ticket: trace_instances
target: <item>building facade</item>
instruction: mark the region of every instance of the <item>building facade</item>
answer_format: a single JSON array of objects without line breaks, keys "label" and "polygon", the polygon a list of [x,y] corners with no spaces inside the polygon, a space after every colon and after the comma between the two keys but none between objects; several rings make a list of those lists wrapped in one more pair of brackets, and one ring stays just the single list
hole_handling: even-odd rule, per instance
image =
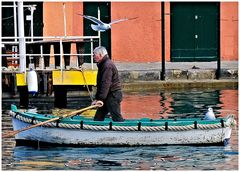
[{"label": "building facade", "polygon": [[[100,11],[100,17],[103,22],[108,22],[122,18],[128,18],[134,20],[129,20],[113,25],[111,30],[101,33],[101,45],[106,46],[113,60],[119,62],[130,62],[141,63],[162,62],[162,2],[64,2],[24,2],[24,5],[36,4],[37,5],[33,15],[34,29],[34,36],[91,36],[95,36],[99,34],[92,30],[90,26],[92,22],[83,18],[80,14],[98,17],[98,8]],[[165,46],[164,50],[165,54],[165,61],[169,62],[208,61],[216,61],[219,57],[223,61],[238,61],[238,2],[164,2],[164,24]],[[14,27],[13,11],[12,7],[5,7],[2,12],[2,36],[14,36]],[[234,105],[236,101],[236,91],[230,92],[223,89],[222,96],[217,98],[215,101],[227,102]],[[30,21],[26,19],[30,12],[26,6],[24,10],[25,36],[30,36]],[[47,54],[52,52],[52,48],[56,51],[58,45],[58,52],[53,53],[59,54],[59,43],[53,42],[52,45],[46,43],[43,52]],[[137,108],[129,105],[128,99],[124,99],[123,106],[128,112],[132,109],[135,109],[134,114]],[[73,54],[77,52],[76,47],[68,45],[64,48],[70,50]],[[169,102],[175,101],[173,97],[165,96],[161,96]],[[35,43],[32,48],[35,54],[40,54],[39,47],[34,47]],[[55,86],[55,95],[57,91],[67,93],[60,86],[57,90]],[[2,5],[12,5],[14,2],[2,2]],[[27,53],[31,54],[29,44],[26,45]],[[14,82],[12,82],[11,89],[15,91]],[[145,107],[147,104],[141,105],[137,104],[138,107]],[[152,97],[149,97],[149,101],[144,101],[152,103]],[[60,63],[59,56],[55,59],[59,59],[58,67]],[[85,52],[89,48],[85,46]],[[51,84],[49,88],[52,92]],[[138,108],[140,113],[143,111]],[[66,29],[63,28],[66,23]],[[165,105],[169,107],[170,103]],[[76,59],[76,56],[71,57]]]},{"label": "building facade", "polygon": [[[34,34],[42,34],[42,36],[75,36],[96,36],[98,33],[92,30],[90,26],[92,22],[77,14],[90,15],[96,17],[98,16],[98,7],[100,11],[100,18],[104,23],[123,18],[127,18],[132,19],[112,25],[111,29],[101,33],[101,45],[106,46],[113,60],[119,62],[162,62],[162,27],[161,2],[64,2],[42,2],[38,4],[36,11],[41,11],[34,14],[37,20],[33,22],[43,23],[34,27]],[[164,15],[165,53],[165,61],[172,62],[211,61],[215,61],[220,57],[224,61],[238,61],[238,2],[164,2]],[[65,19],[66,29],[64,29],[64,21]],[[3,32],[5,26],[3,21]],[[73,47],[70,51],[75,51]],[[64,20],[64,12],[66,17]]]}]

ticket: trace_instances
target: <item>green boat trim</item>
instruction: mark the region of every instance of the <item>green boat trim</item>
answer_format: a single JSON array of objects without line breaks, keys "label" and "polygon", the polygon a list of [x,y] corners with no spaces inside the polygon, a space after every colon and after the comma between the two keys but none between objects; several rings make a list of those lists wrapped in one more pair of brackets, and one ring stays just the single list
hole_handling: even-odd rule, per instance
[{"label": "green boat trim", "polygon": [[[201,118],[196,118],[166,119],[160,119],[154,120],[149,118],[133,119],[127,119],[123,122],[115,122],[111,120],[113,119],[107,118],[103,121],[93,121],[93,119],[92,118],[88,118],[81,116],[78,115],[71,118],[63,118],[58,121],[58,123],[67,124],[81,124],[81,120],[85,125],[98,126],[109,126],[111,122],[112,127],[113,126],[127,126],[132,127],[141,125],[143,127],[159,127],[166,126],[167,124],[168,127],[173,126],[179,126],[200,125],[215,125],[220,124],[224,126],[224,122],[226,122],[227,118],[218,118],[215,120],[210,121],[204,120]],[[51,114],[41,114],[29,112],[25,112],[18,110],[17,106],[13,105],[11,105],[11,111],[15,113],[15,118],[17,116],[16,115],[20,115],[24,118],[28,119],[32,121],[34,120],[36,121],[43,122],[50,119],[57,117]]]}]

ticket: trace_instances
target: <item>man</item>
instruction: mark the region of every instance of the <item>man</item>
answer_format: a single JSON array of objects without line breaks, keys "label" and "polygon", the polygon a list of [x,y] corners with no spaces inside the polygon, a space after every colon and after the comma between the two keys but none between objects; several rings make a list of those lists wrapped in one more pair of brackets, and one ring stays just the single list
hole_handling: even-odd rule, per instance
[{"label": "man", "polygon": [[95,103],[101,101],[103,102],[103,106],[97,109],[94,119],[96,121],[104,121],[105,116],[106,116],[109,111],[113,121],[117,121],[120,122],[124,121],[124,120],[121,114],[121,105],[122,97],[121,84],[119,78],[118,72],[116,67],[110,59],[108,55],[107,51],[105,47],[100,46],[94,49],[94,59],[97,64],[98,68],[97,81],[97,90],[95,98],[96,100],[93,101],[92,104],[97,104]]}]

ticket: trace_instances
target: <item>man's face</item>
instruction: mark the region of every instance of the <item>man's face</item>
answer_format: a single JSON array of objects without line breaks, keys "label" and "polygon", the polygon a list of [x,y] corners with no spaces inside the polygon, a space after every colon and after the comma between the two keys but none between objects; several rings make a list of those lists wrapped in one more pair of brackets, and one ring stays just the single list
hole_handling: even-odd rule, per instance
[{"label": "man's face", "polygon": [[98,63],[100,62],[102,58],[101,55],[97,54],[94,53],[93,58],[94,56],[94,60],[97,64]]}]

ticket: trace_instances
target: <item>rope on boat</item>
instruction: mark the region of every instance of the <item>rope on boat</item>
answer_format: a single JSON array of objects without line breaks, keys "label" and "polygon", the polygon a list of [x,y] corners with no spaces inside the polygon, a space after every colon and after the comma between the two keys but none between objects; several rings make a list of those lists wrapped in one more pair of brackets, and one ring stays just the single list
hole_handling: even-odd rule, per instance
[{"label": "rope on boat", "polygon": [[138,131],[138,126],[133,127],[123,126],[112,126],[112,130],[115,131]]},{"label": "rope on boat", "polygon": [[173,131],[179,131],[190,130],[194,129],[194,124],[190,125],[182,126],[168,126],[168,130]]},{"label": "rope on boat", "polygon": [[[116,131],[139,131],[139,130],[138,126],[111,126],[111,130],[109,126],[97,126],[84,124],[82,129],[84,130],[101,131],[109,131],[107,130]],[[21,121],[26,122],[30,124],[37,124],[43,121],[40,121],[35,119],[33,120],[30,118],[24,117],[20,115],[15,116],[16,113],[11,111],[10,110],[10,115]],[[165,131],[167,127],[163,126],[142,126],[140,130],[141,131],[148,132]],[[194,123],[192,125],[178,126],[168,126],[167,130],[170,131],[182,131],[191,130],[195,128]],[[222,124],[220,123],[216,124],[197,124],[197,129],[205,130],[210,129],[222,128]],[[74,124],[58,123],[58,127],[60,128],[75,129],[81,129],[81,125],[79,124]],[[57,124],[57,122],[49,122],[51,123],[44,124],[43,127],[47,127],[56,128]],[[231,124],[228,122],[224,122],[224,127],[229,127]]]},{"label": "rope on boat", "polygon": [[201,129],[212,129],[221,128],[222,126],[221,125],[223,124],[220,123],[218,124],[210,125],[206,125],[198,124],[198,128]]}]

